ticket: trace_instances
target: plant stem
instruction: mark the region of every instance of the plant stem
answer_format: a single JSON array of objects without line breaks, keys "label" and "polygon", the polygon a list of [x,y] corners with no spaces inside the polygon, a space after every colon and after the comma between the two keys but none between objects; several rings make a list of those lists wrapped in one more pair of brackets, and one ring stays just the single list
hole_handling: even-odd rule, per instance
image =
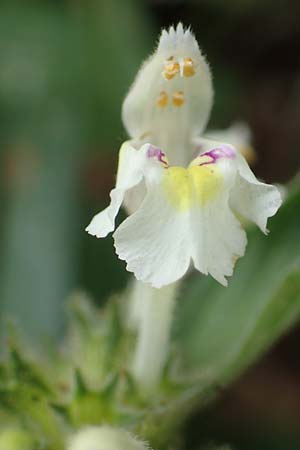
[{"label": "plant stem", "polygon": [[160,289],[156,289],[136,281],[138,284],[134,290],[135,294],[139,292],[140,298],[133,301],[134,313],[134,321],[137,328],[137,341],[132,368],[133,374],[140,387],[147,393],[152,392],[159,383],[164,366],[167,359],[169,347],[169,341],[175,301],[178,284],[176,283]]}]

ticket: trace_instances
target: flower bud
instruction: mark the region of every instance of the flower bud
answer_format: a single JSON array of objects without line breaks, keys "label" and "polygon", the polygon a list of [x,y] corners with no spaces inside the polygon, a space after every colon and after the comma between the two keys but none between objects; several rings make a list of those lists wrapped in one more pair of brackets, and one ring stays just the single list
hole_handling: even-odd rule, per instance
[{"label": "flower bud", "polygon": [[149,448],[145,443],[138,440],[129,433],[122,429],[104,425],[105,426],[93,426],[84,428],[71,437],[67,450],[146,450]]}]

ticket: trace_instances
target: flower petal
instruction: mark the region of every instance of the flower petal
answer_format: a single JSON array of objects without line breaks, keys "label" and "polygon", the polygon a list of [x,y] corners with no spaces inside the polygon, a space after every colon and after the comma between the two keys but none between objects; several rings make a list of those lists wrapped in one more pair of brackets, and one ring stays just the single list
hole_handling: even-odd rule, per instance
[{"label": "flower petal", "polygon": [[232,190],[231,194],[230,203],[233,209],[239,213],[243,217],[256,223],[263,232],[267,235],[267,222],[268,218],[276,214],[282,202],[281,196],[279,190],[275,186],[266,184],[258,181],[245,160],[240,154],[238,157],[238,171],[235,185]]},{"label": "flower petal", "polygon": [[224,286],[228,286],[225,276],[231,276],[236,261],[239,257],[243,256],[247,242],[246,235],[240,224],[230,209],[228,202],[228,192],[223,192],[215,201],[207,204],[205,208],[194,210],[191,222],[191,228],[193,236],[192,256],[194,263],[196,269],[205,274],[209,274]]},{"label": "flower petal", "polygon": [[[119,162],[116,186],[110,193],[111,201],[108,207],[93,217],[91,222],[86,229],[88,233],[99,238],[105,237],[115,229],[115,220],[123,201],[126,193],[136,186],[142,181],[146,166],[147,167],[149,176],[155,170],[162,170],[168,163],[164,158],[165,155],[158,149],[150,144],[145,144],[138,150],[132,146],[131,141],[123,143],[119,153]],[[157,168],[152,165],[159,163]]]},{"label": "flower petal", "polygon": [[123,104],[122,118],[125,126],[130,136],[141,138],[146,135],[151,142],[161,148],[167,148],[171,151],[168,155],[172,164],[185,165],[191,156],[190,138],[202,133],[207,123],[212,106],[213,92],[210,70],[190,29],[184,30],[180,23],[175,30],[172,26],[168,31],[163,29],[156,52],[143,64]]},{"label": "flower petal", "polygon": [[158,288],[171,283],[182,277],[188,269],[190,261],[189,228],[188,213],[183,214],[177,213],[171,205],[166,203],[158,185],[149,190],[139,210],[125,220],[114,233],[115,247],[119,258],[127,261],[127,270],[134,273],[138,280],[149,283],[154,287]]},{"label": "flower petal", "polygon": [[120,259],[126,260],[128,270],[134,273],[137,279],[158,288],[176,281],[186,273],[192,259],[197,269],[205,274],[209,273],[223,285],[227,284],[225,277],[232,274],[234,265],[237,258],[243,255],[246,244],[246,236],[239,223],[231,211],[228,203],[229,193],[234,181],[235,170],[231,160],[224,158],[223,163],[214,164],[214,168],[208,165],[198,166],[192,166],[188,169],[176,167],[171,167],[158,175],[154,183],[148,187],[148,192],[139,210],[124,221],[114,234],[116,252]]},{"label": "flower petal", "polygon": [[252,137],[250,127],[244,122],[234,122],[231,126],[225,129],[208,130],[204,135],[209,139],[217,140],[221,142],[226,142],[234,146],[245,158],[247,162],[251,165],[256,161],[256,154],[254,149],[251,144]]},{"label": "flower petal", "polygon": [[[281,196],[277,187],[260,182],[255,176],[242,154],[236,151],[235,166],[236,164],[236,180],[230,195],[230,204],[233,210],[245,218],[252,221],[257,224],[262,231],[267,235],[267,220],[275,214],[279,208],[282,202]],[[201,159],[215,150],[216,148],[233,147],[219,142],[201,138],[194,140],[194,144]]]},{"label": "flower petal", "polygon": [[125,192],[124,190],[115,188],[111,191],[110,195],[111,199],[110,205],[102,211],[94,216],[92,220],[85,230],[91,235],[101,238],[105,237],[111,232],[115,229],[115,219],[118,213],[124,198]]},{"label": "flower petal", "polygon": [[125,142],[122,146],[119,153],[119,163],[116,186],[110,193],[111,201],[108,207],[93,217],[91,222],[86,229],[88,233],[99,238],[105,237],[115,229],[115,219],[118,213],[124,198],[126,191],[135,186],[141,181],[142,177],[141,164],[142,166],[143,159],[136,149],[131,146],[130,142]]}]

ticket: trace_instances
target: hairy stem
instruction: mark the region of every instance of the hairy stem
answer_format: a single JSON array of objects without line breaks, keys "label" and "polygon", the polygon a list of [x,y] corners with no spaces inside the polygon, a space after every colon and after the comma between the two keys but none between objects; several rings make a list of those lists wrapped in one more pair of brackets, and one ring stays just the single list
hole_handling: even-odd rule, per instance
[{"label": "hairy stem", "polygon": [[132,367],[133,374],[142,389],[148,393],[153,391],[160,381],[163,369],[168,356],[170,334],[176,295],[178,284],[175,283],[166,287],[160,289],[156,289],[136,281],[137,285],[134,287],[132,307],[134,309],[131,318],[135,320],[133,323],[137,329],[137,342]]}]

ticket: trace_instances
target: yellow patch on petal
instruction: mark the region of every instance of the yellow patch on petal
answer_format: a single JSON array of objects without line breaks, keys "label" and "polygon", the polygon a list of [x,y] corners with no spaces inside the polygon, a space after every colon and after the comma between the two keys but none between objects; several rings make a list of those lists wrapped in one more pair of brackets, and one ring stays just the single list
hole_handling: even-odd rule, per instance
[{"label": "yellow patch on petal", "polygon": [[197,204],[203,206],[208,202],[214,199],[221,190],[223,182],[223,178],[222,174],[219,169],[215,164],[208,164],[210,165],[197,166],[193,166],[188,169],[189,174],[192,179],[194,191],[194,196]]},{"label": "yellow patch on petal", "polygon": [[222,188],[222,183],[223,177],[216,165],[210,164],[202,166],[192,166],[187,169],[180,167],[171,167],[166,170],[164,176],[162,183],[163,190],[170,204],[178,211],[185,211],[194,207],[205,206],[207,203],[215,198]]},{"label": "yellow patch on petal", "polygon": [[187,169],[180,167],[171,167],[166,170],[162,181],[164,193],[165,193],[169,202],[177,209],[183,211],[190,208],[191,204],[191,192],[189,180],[189,173]]}]

